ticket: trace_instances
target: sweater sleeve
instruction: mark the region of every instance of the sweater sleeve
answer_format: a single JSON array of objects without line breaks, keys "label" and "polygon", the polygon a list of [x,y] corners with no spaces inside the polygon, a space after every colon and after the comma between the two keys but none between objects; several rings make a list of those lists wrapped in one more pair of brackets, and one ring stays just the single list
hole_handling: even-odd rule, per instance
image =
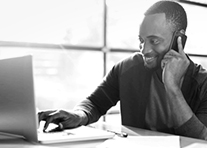
[{"label": "sweater sleeve", "polygon": [[95,123],[94,122],[98,121],[98,120],[101,116],[100,112],[98,110],[94,104],[88,99],[86,99],[82,101],[77,105],[75,106],[74,110],[80,110],[84,111],[88,119],[88,122],[85,124],[87,125],[91,123]]},{"label": "sweater sleeve", "polygon": [[111,107],[116,105],[116,104],[119,100],[118,78],[118,70],[116,66],[114,66],[110,72],[106,76],[103,80],[102,82],[89,97],[78,104],[75,108],[75,110],[83,110],[86,114],[88,118],[88,124],[98,121],[98,119],[108,111]]},{"label": "sweater sleeve", "polygon": [[207,140],[207,129],[205,125],[194,115],[193,115],[188,121],[181,126],[175,129],[175,134],[176,134],[184,136],[195,138]]},{"label": "sweater sleeve", "polygon": [[[185,85],[183,85],[182,90],[186,100],[194,113],[192,117],[185,123],[179,127],[175,128],[174,129],[175,134],[190,137],[207,140],[207,71],[204,69],[199,65],[193,64],[193,62],[191,62],[191,66],[189,67],[190,71],[186,77]],[[191,82],[190,86],[189,82]]]},{"label": "sweater sleeve", "polygon": [[[207,88],[207,81],[205,78],[202,84],[201,82],[202,85],[197,85],[199,86],[197,89],[196,95],[193,97],[194,99],[195,100],[191,101],[191,106],[194,113],[194,115],[185,123],[179,127],[175,129],[175,133],[181,135],[185,136],[190,137],[207,140]],[[201,77],[200,79],[202,80],[203,78]],[[197,84],[193,85],[196,86]]]}]

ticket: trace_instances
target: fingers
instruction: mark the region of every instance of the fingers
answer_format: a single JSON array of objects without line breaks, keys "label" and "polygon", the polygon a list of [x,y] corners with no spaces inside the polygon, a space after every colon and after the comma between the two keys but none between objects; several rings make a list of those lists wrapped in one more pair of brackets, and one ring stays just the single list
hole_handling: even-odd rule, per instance
[{"label": "fingers", "polygon": [[44,126],[43,131],[45,131],[48,127],[50,123],[52,123],[59,124],[59,125],[61,128],[62,130],[63,126],[62,126],[58,123],[60,123],[60,121],[63,117],[59,111],[55,111],[57,112],[53,112],[49,114],[48,114],[45,120],[46,121]]},{"label": "fingers", "polygon": [[178,45],[178,51],[180,54],[181,55],[185,57],[186,56],[184,51],[183,48],[182,42],[182,38],[179,36],[177,41]]},{"label": "fingers", "polygon": [[43,130],[44,132],[48,127],[51,122],[52,123],[58,124],[59,123],[62,116],[61,115],[59,112],[60,111],[54,110],[50,110],[52,111],[43,111],[38,113],[39,123],[41,122],[39,121],[46,121],[44,125]]},{"label": "fingers", "polygon": [[186,56],[184,51],[183,48],[182,42],[182,38],[179,36],[177,39],[178,52],[174,51],[176,50],[171,50],[166,53],[166,55],[172,55],[176,56],[181,55],[182,56]]},{"label": "fingers", "polygon": [[180,50],[183,50],[182,40],[183,39],[179,36],[177,40],[178,46],[178,50],[180,53]]},{"label": "fingers", "polygon": [[48,115],[49,115],[54,112],[56,112],[56,110],[52,110],[50,111],[44,111],[38,112],[38,117],[39,123],[41,121],[45,121],[47,119]]},{"label": "fingers", "polygon": [[164,69],[164,68],[168,63],[174,59],[177,59],[177,61],[180,57],[179,53],[173,50],[171,50],[167,52],[164,56],[161,62],[161,68]]},{"label": "fingers", "polygon": [[178,58],[182,57],[186,57],[186,56],[183,50],[182,40],[183,39],[179,36],[177,40],[178,50],[178,52],[174,51],[176,50],[171,50],[166,53],[164,57],[164,58],[169,59],[173,57],[178,59]]},{"label": "fingers", "polygon": [[59,123],[58,126],[59,129],[62,130],[64,129],[64,127],[62,123]]},{"label": "fingers", "polygon": [[64,129],[63,125],[61,124],[63,123],[59,123],[57,127],[50,129],[46,131],[47,130],[43,130],[43,132],[57,132],[65,130]]},{"label": "fingers", "polygon": [[68,128],[73,128],[79,126],[82,120],[81,120],[82,118],[76,113],[71,111],[69,112],[62,110],[57,110],[55,111],[45,111],[38,113],[39,117],[39,121],[44,120],[45,122],[43,129],[43,130],[45,133],[50,123],[54,123],[59,126],[55,129],[57,130],[62,130]]},{"label": "fingers", "polygon": [[164,69],[164,67],[165,67],[167,63],[167,59],[163,58],[161,62],[161,68]]}]

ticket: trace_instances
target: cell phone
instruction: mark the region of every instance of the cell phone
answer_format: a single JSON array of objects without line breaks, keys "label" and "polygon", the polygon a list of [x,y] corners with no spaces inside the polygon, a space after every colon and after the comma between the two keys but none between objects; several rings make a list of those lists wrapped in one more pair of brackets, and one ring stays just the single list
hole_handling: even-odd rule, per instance
[{"label": "cell phone", "polygon": [[178,47],[177,40],[180,35],[182,39],[182,43],[183,49],[184,49],[187,38],[187,36],[183,33],[180,32],[182,31],[175,31],[173,34],[173,35],[170,46],[169,45],[169,49],[173,49],[178,52]]}]

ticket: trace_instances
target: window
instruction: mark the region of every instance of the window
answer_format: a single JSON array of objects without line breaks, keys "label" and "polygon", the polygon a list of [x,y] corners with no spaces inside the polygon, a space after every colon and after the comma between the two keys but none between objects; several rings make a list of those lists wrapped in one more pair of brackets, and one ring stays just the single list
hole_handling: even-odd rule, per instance
[{"label": "window", "polygon": [[206,55],[207,53],[205,42],[206,42],[205,35],[206,31],[207,33],[207,27],[206,29],[207,24],[207,20],[205,19],[204,18],[205,14],[207,14],[207,7],[196,6],[194,5],[186,4],[181,3],[185,9],[188,17],[188,25],[187,29],[186,34],[188,37],[187,42],[186,40],[186,45],[185,49],[187,53],[196,54],[201,54]]},{"label": "window", "polygon": [[[133,52],[137,52],[139,47],[138,36],[139,30],[139,26],[142,20],[144,11],[157,0],[140,1],[136,0],[28,0],[9,0],[5,1],[0,1],[0,16],[1,20],[0,27],[0,59],[28,54],[32,54],[34,61],[35,86],[37,101],[37,105],[39,109],[60,108],[72,109],[77,103],[88,96],[96,87],[101,81],[103,76],[110,70],[113,65]],[[185,49],[187,53],[194,54],[200,54],[205,55],[207,52],[205,49],[205,36],[203,35],[206,30],[207,23],[206,19],[197,16],[205,16],[207,8],[181,3],[186,9],[189,21],[189,26],[187,32],[188,37]],[[194,60],[200,63],[205,63],[205,57],[192,56]]]},{"label": "window", "polygon": [[[103,55],[101,51],[103,44],[103,0],[29,0],[20,0],[16,1],[12,0],[0,1],[0,16],[1,20],[0,27],[0,59],[30,54],[33,55],[35,82],[35,93],[37,100],[37,105],[39,109],[58,108],[64,108],[71,109],[81,100],[87,97],[95,88],[100,82],[103,76]],[[69,44],[70,49],[67,48]]]},{"label": "window", "polygon": [[6,1],[0,1],[0,16],[1,20],[0,29],[0,40],[7,41],[30,42],[39,43],[62,44],[78,45],[91,46],[102,46],[102,39],[103,17],[102,19],[103,11],[103,0],[86,0],[88,1],[80,0],[20,0],[16,1],[12,0],[8,0]]},{"label": "window", "polygon": [[137,1],[139,0],[107,0],[108,11],[107,12],[108,16],[107,21],[107,37],[108,45],[110,48],[127,49],[138,49],[139,45],[138,39],[139,31],[139,27],[144,15],[144,13],[148,7],[158,0]]}]

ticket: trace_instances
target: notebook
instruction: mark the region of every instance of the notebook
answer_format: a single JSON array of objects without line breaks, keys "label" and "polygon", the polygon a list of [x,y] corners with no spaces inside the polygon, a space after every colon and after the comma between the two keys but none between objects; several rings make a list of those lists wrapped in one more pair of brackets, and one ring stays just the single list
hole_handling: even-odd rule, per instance
[{"label": "notebook", "polygon": [[26,140],[34,142],[47,143],[69,142],[76,141],[93,140],[110,138],[114,136],[114,133],[109,132],[102,130],[86,126],[82,126],[74,129],[67,130],[60,132],[50,133],[46,133],[38,132],[38,123],[36,111],[35,98],[34,83],[32,58],[31,54],[26,56],[17,57],[6,59],[1,59],[0,62],[0,120],[1,118],[0,125],[0,132],[21,136],[25,138]]}]

